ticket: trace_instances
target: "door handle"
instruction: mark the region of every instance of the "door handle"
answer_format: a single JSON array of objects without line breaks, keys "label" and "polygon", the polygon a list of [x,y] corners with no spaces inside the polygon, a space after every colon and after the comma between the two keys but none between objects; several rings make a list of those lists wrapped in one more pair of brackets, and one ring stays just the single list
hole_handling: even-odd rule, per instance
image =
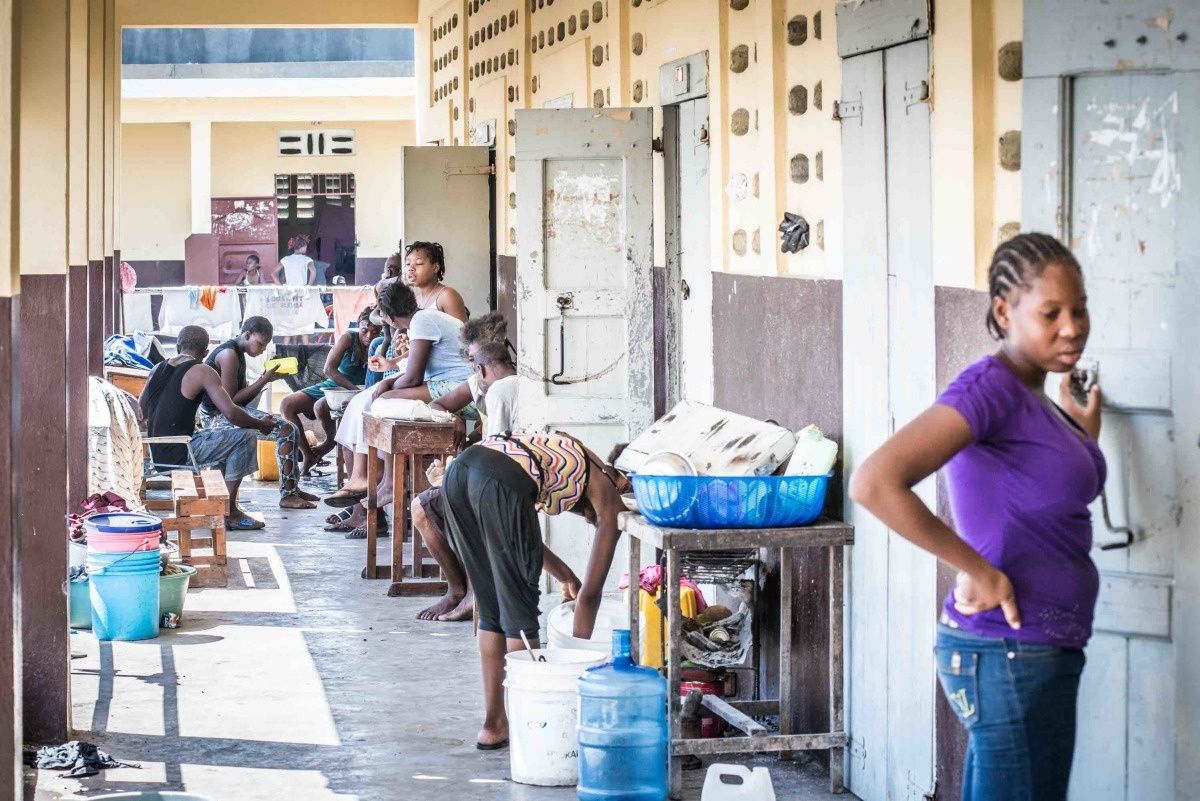
[{"label": "door handle", "polygon": [[565,322],[567,309],[573,308],[573,296],[568,293],[557,297],[556,302],[560,312],[560,362],[558,372],[548,378],[550,383],[556,385],[566,385],[573,382],[562,380],[565,373]]}]

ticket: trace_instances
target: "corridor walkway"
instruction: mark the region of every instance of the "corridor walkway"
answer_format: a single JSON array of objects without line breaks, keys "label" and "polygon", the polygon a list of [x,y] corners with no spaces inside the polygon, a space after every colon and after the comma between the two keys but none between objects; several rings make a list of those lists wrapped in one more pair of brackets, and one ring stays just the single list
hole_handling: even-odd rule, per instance
[{"label": "corridor walkway", "polygon": [[[87,655],[72,662],[73,711],[77,738],[92,742],[121,760],[141,764],[141,769],[115,769],[82,781],[61,779],[51,772],[27,772],[27,799],[72,799],[138,789],[188,789],[217,801],[491,799],[562,801],[575,798],[574,788],[531,788],[508,781],[508,751],[483,755],[472,747],[479,722],[478,662],[469,624],[432,624],[414,620],[428,599],[387,599],[385,583],[359,579],[365,545],[321,530],[327,509],[279,514],[274,487],[258,486],[242,490],[252,509],[267,511],[268,528],[231,537],[228,587],[190,592],[183,626],[145,643],[98,643],[87,631],[72,637],[73,648]],[[824,778],[789,768],[772,770],[780,799],[830,798]],[[688,772],[689,799],[699,799],[700,772]]]}]

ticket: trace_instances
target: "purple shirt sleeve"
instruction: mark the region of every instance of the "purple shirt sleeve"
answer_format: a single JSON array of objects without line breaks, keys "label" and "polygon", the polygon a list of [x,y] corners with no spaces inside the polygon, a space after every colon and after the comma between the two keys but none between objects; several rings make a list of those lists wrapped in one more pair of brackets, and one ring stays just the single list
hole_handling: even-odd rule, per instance
[{"label": "purple shirt sleeve", "polygon": [[976,442],[988,440],[1004,427],[1015,407],[1014,391],[1018,388],[1015,377],[992,357],[987,357],[963,371],[940,396],[937,402],[956,410],[967,421]]}]

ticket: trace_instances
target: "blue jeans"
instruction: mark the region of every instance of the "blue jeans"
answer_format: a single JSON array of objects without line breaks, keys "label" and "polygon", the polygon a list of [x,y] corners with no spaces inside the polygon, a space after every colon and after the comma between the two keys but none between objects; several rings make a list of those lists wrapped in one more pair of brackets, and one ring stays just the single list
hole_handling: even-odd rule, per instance
[{"label": "blue jeans", "polygon": [[935,651],[939,681],[950,705],[967,730],[969,741],[963,773],[962,801],[1062,801],[1066,799],[1074,748],[1078,687],[1085,660],[1083,651],[973,635],[939,624]]}]

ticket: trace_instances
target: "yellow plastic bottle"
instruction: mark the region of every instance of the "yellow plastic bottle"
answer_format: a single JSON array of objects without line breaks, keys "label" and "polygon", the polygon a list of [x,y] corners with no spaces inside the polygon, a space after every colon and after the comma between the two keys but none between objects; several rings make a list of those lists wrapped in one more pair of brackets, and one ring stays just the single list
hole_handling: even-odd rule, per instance
[{"label": "yellow plastic bottle", "polygon": [[[664,665],[663,632],[665,625],[665,616],[657,604],[662,592],[661,586],[659,591],[653,594],[639,588],[639,661],[641,665],[654,668],[660,668]],[[698,613],[695,591],[689,587],[680,587],[680,604],[683,617],[694,618]]]}]

